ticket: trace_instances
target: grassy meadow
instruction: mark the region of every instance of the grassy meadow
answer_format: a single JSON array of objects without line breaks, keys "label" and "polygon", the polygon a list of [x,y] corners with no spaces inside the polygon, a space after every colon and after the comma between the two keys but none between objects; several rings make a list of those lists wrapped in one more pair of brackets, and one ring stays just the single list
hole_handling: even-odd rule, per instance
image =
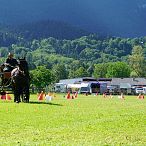
[{"label": "grassy meadow", "polygon": [[63,94],[56,94],[54,98],[51,102],[41,101],[37,101],[37,95],[31,95],[30,99],[30,103],[14,103],[13,100],[9,101],[0,100],[0,145],[5,146],[12,145],[24,145],[31,146],[36,145],[40,146],[49,145],[59,145],[63,146],[76,145],[90,146],[104,145],[108,146],[112,145],[116,146],[125,145],[137,146],[142,146],[146,145],[146,99],[142,100],[135,97],[137,96],[125,96],[125,100],[119,99],[115,95],[112,99],[108,98],[104,98],[100,95],[96,96],[92,95],[84,96],[86,95],[80,95],[75,99],[65,99]]}]

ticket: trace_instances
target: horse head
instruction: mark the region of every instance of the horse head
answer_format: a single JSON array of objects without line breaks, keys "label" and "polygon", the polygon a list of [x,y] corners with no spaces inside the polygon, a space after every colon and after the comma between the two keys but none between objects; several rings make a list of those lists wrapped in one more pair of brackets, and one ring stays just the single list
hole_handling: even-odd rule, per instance
[{"label": "horse head", "polygon": [[22,59],[18,58],[18,65],[21,71],[23,71],[26,75],[28,72],[28,64],[25,58],[20,58]]}]

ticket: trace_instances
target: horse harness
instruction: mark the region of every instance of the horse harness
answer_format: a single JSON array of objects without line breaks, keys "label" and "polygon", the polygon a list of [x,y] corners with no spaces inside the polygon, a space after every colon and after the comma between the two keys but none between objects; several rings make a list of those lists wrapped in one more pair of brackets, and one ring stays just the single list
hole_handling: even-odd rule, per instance
[{"label": "horse harness", "polygon": [[11,77],[13,77],[17,75],[18,74],[25,76],[25,75],[24,71],[20,70],[20,68],[18,67],[14,69],[11,71]]}]

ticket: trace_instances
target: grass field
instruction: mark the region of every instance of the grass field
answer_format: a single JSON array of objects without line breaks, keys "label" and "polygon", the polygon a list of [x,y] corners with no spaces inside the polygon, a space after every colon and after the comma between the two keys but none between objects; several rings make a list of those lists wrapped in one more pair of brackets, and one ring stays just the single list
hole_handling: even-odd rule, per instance
[{"label": "grass field", "polygon": [[55,97],[50,103],[43,101],[37,101],[37,95],[31,95],[31,103],[21,103],[17,104],[12,101],[6,101],[0,100],[0,145],[4,146],[11,145],[31,145],[29,146],[38,145],[61,145],[65,146],[72,145],[94,146],[101,145],[109,145],[119,146],[121,145],[142,146],[146,145],[146,99],[142,100],[136,98],[136,96],[126,96],[125,99],[126,100],[118,99],[116,95],[115,97],[111,99],[100,96],[95,96],[91,95],[87,96],[83,95],[79,95],[78,98],[69,100],[65,99],[63,93]]}]

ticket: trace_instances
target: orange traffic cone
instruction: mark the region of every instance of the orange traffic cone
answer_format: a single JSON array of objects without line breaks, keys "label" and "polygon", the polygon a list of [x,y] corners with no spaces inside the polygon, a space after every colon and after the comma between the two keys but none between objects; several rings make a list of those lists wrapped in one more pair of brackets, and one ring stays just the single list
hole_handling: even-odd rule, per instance
[{"label": "orange traffic cone", "polygon": [[71,98],[70,93],[71,92],[68,92],[66,98],[69,99]]},{"label": "orange traffic cone", "polygon": [[11,96],[8,94],[6,94],[6,98],[7,100],[11,100]]},{"label": "orange traffic cone", "polygon": [[6,100],[6,95],[1,95],[1,99],[4,100]]},{"label": "orange traffic cone", "polygon": [[139,97],[139,99],[144,99],[144,95],[142,93]]},{"label": "orange traffic cone", "polygon": [[43,100],[44,98],[44,92],[43,91],[39,94],[38,99],[39,100]]},{"label": "orange traffic cone", "polygon": [[141,99],[144,99],[144,95],[142,95]]}]

